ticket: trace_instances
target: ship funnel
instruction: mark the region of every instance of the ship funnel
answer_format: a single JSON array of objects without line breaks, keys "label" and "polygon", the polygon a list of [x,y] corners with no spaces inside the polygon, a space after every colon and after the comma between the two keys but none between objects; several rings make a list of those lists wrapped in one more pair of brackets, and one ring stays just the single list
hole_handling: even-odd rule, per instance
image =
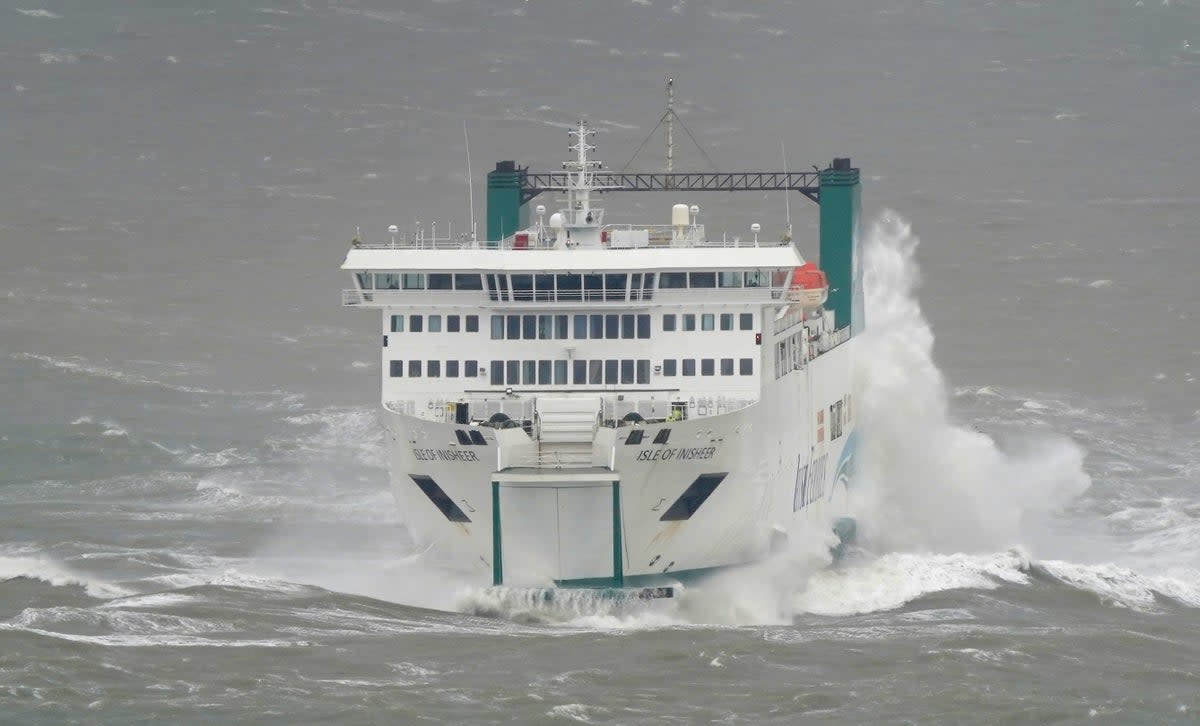
[{"label": "ship funnel", "polygon": [[850,158],[835,158],[829,168],[819,171],[820,237],[819,263],[828,278],[829,292],[826,308],[834,312],[835,326],[839,329],[849,326],[853,336],[862,331],[865,323],[862,284],[862,261],[859,249],[860,239],[861,190],[859,169],[851,167]]}]

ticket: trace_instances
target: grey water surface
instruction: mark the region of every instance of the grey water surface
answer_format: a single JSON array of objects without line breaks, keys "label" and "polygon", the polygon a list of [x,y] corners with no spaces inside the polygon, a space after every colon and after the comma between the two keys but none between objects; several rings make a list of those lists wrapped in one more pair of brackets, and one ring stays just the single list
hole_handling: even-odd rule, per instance
[{"label": "grey water surface", "polygon": [[[218,0],[4,0],[0,11],[0,723],[107,723],[1196,723],[1200,707],[1200,165],[1200,8],[1194,0],[723,2],[719,0],[266,0],[246,4]],[[899,338],[868,364],[915,394],[876,400],[875,415],[913,421],[894,450],[932,453],[877,462],[891,517],[922,524],[901,538],[885,531],[851,562],[832,570],[797,563],[715,584],[674,610],[535,612],[473,592],[423,563],[388,492],[378,417],[377,318],[339,306],[342,255],[355,230],[380,239],[389,224],[469,228],[465,122],[480,220],[484,172],[502,158],[553,170],[566,155],[566,128],[582,115],[598,128],[596,156],[619,170],[662,115],[665,77],[676,78],[678,110],[708,158],[677,133],[683,169],[806,169],[848,155],[863,171],[866,220],[885,249],[915,249],[921,309],[891,320]],[[777,234],[785,220],[782,194],[697,195],[709,230],[747,236],[752,221]],[[1000,494],[1021,525],[996,537],[944,536],[967,509],[988,512]],[[610,216],[665,222],[671,195],[612,198]],[[802,248],[815,255],[816,206],[793,195],[790,210]],[[955,505],[931,514],[919,487],[937,479]],[[629,167],[657,171],[666,154],[655,137]],[[924,350],[901,350],[933,330],[933,369]]]}]

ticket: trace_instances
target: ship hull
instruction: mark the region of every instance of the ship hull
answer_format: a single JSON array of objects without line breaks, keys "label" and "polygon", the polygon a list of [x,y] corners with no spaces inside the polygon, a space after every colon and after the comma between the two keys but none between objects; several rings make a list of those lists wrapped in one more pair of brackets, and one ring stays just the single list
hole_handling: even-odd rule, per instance
[{"label": "ship hull", "polygon": [[[722,568],[761,560],[793,538],[815,531],[830,532],[834,519],[849,514],[848,492],[856,450],[851,392],[853,343],[852,339],[765,385],[761,401],[735,411],[693,418],[598,429],[592,445],[592,466],[510,466],[513,446],[538,446],[521,430],[478,427],[484,443],[464,445],[454,431],[465,426],[424,420],[385,408],[392,489],[412,535],[435,564],[477,574],[481,583],[527,586],[643,586],[693,579]],[[840,420],[834,427],[834,404]],[[637,427],[642,437],[628,435]]]}]

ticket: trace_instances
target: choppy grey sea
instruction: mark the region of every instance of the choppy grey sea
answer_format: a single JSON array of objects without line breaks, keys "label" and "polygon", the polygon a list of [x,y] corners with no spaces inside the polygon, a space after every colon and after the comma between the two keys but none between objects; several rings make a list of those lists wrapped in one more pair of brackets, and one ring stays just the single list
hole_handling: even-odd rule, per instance
[{"label": "choppy grey sea", "polygon": [[[0,723],[646,723],[1181,724],[1200,720],[1200,38],[1196,0],[917,1],[527,0],[196,0],[6,0],[0,4]],[[680,132],[680,168],[806,169],[846,155],[863,171],[870,329],[864,339],[862,421],[870,433],[862,546],[835,568],[801,551],[688,591],[674,607],[627,611],[582,601],[549,611],[494,597],[427,566],[387,490],[378,408],[377,319],[339,306],[340,262],[354,230],[379,238],[388,225],[468,229],[466,126],[479,208],[482,173],[503,158],[552,170],[566,155],[566,128],[581,115],[598,128],[596,155],[614,168],[658,170],[665,154],[658,138],[633,156],[662,113],[665,77],[676,78],[677,109],[704,155]],[[708,230],[746,235],[752,221],[777,234],[785,221],[785,198],[775,193],[697,195]],[[613,197],[608,215],[660,222],[675,198]],[[801,246],[815,256],[816,207],[796,196],[788,204]]]}]

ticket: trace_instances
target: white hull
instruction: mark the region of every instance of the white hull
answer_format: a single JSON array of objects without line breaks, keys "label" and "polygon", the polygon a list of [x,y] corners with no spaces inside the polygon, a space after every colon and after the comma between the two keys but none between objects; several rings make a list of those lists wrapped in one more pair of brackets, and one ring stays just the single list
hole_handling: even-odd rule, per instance
[{"label": "white hull", "polygon": [[[849,340],[781,377],[764,382],[761,401],[729,413],[637,425],[646,432],[640,444],[625,443],[632,426],[597,427],[591,447],[591,467],[509,466],[515,450],[535,446],[521,429],[497,429],[431,421],[385,409],[392,488],[414,537],[442,565],[478,573],[480,581],[532,586],[567,585],[642,585],[685,578],[714,569],[763,559],[783,536],[796,536],[800,530],[829,531],[835,518],[848,514],[846,482],[853,465],[854,413],[848,410],[836,437],[827,413],[834,402],[850,400],[854,341]],[[721,480],[687,520],[662,519],[688,488],[707,474]],[[452,516],[416,483],[433,481],[459,511]],[[454,430],[469,428],[483,433],[484,445],[462,445]],[[671,430],[667,443],[652,443],[663,428]]]}]

